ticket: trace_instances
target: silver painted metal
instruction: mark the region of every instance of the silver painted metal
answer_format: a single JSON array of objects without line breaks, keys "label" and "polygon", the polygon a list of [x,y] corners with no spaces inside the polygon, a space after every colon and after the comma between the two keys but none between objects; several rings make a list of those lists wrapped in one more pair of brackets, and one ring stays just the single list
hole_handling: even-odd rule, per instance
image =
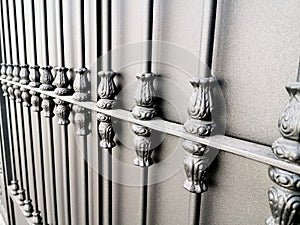
[{"label": "silver painted metal", "polygon": [[13,144],[11,126],[11,122],[10,105],[8,89],[8,86],[6,81],[7,73],[8,64],[3,64],[1,70],[1,76],[3,80],[1,80],[3,95],[5,99],[6,106],[7,112],[8,132],[9,139],[10,153],[12,169],[12,180],[10,181],[11,185],[11,191],[13,195],[17,195],[18,194],[17,191],[19,190],[19,186],[17,178],[16,165],[16,161],[13,148]]},{"label": "silver painted metal", "polygon": [[[194,91],[190,99],[188,106],[188,111],[189,117],[184,124],[185,131],[190,134],[201,137],[206,137],[210,136],[211,132],[214,127],[214,123],[212,119],[212,96],[211,89],[212,83],[216,81],[211,72],[212,67],[213,47],[214,43],[215,25],[217,6],[217,1],[213,0],[202,0],[202,24],[200,48],[198,70],[198,77],[191,81]],[[184,188],[190,192],[190,201],[189,220],[188,224],[193,225],[198,225],[200,220],[201,194],[207,191],[208,189],[206,181],[207,171],[210,161],[207,153],[211,150],[209,147],[201,143],[185,140],[183,143],[183,147],[187,152],[184,161],[184,167],[187,178],[184,183]]]},{"label": "silver painted metal", "polygon": [[[296,173],[291,172],[271,166],[269,169],[269,176],[276,185],[270,188],[268,194],[272,215],[266,222],[269,225],[295,225],[300,223],[300,175]],[[300,93],[300,82],[299,78],[300,70],[300,62],[297,82],[288,85],[286,88],[290,96],[289,102],[285,108],[279,120],[279,127],[282,137],[275,141],[272,146],[273,153],[280,159],[292,163],[299,165],[300,161],[300,141],[299,137],[300,133],[300,103],[299,99]]]},{"label": "silver painted metal", "polygon": [[[153,83],[157,75],[152,72],[152,53],[153,25],[154,4],[154,0],[147,0],[145,3],[145,11],[144,20],[143,39],[147,42],[143,49],[142,53],[145,61],[142,65],[142,73],[136,75],[138,82],[134,98],[135,100],[135,107],[132,109],[131,116],[138,120],[151,120],[157,113],[155,106],[156,99],[155,90]],[[141,172],[140,183],[141,187],[140,202],[140,225],[147,225],[148,205],[148,167],[153,164],[152,153],[154,150],[151,145],[151,129],[137,124],[133,124],[132,129],[135,134],[134,141],[135,149],[137,157],[133,161],[134,165],[141,167],[140,172]]]},{"label": "silver painted metal", "polygon": [[[141,125],[157,131],[162,132],[177,137],[200,143],[238,156],[265,164],[275,166],[279,168],[300,174],[300,170],[299,166],[279,159],[274,154],[270,154],[271,148],[267,146],[235,138],[222,135],[216,135],[208,137],[202,137],[193,135],[182,131],[184,130],[183,125],[168,121],[157,117],[152,119],[151,121],[143,120],[138,120],[131,116],[131,112],[123,109],[110,109],[112,110],[100,109],[93,101],[79,102],[75,101],[72,96],[59,96],[51,91],[45,91],[27,86],[22,86],[28,90],[34,90],[39,93],[46,94],[51,97],[56,98],[69,103],[70,104],[76,104],[89,110],[94,111],[111,116],[113,118],[119,119],[124,121]],[[0,78],[1,82],[3,81],[15,84],[15,82],[10,81]],[[22,84],[16,83],[17,86]],[[160,125],[164,123],[164,127]]]},{"label": "silver painted metal", "polygon": [[[26,185],[26,198],[24,202],[24,214],[27,218],[32,216],[33,208],[32,201],[30,197],[30,191],[29,174],[28,167],[27,163],[24,162],[25,169]],[[20,91],[22,92],[21,96],[22,98],[23,112],[24,114],[24,110],[28,112],[29,112],[30,102],[30,97],[29,90],[25,88],[22,86],[20,86]],[[20,75],[20,79],[19,83],[22,85],[26,85],[30,83],[29,76],[29,66],[25,64],[21,66]],[[30,151],[30,149],[24,146],[24,158],[28,159],[27,157]],[[24,134],[25,136],[25,120],[23,123]]]},{"label": "silver painted metal", "polygon": [[[97,103],[98,108],[103,109],[111,110],[114,106],[117,87],[114,80],[117,74],[112,70],[112,57],[111,53],[112,47],[112,0],[103,0],[101,3],[101,29],[102,33],[101,48],[102,60],[101,69],[98,73],[100,81],[98,88],[98,97],[99,99]],[[106,174],[107,180],[102,176],[102,190],[103,199],[102,204],[103,210],[102,208],[103,215],[101,219],[103,225],[112,225],[112,183],[111,179],[112,173],[112,150],[115,145],[114,138],[115,134],[112,125],[111,116],[100,113],[97,113],[97,120],[99,121],[98,128],[100,139],[99,145],[101,150],[98,155],[98,159],[102,164],[102,169]],[[102,157],[107,154],[107,157]]]},{"label": "silver painted metal", "polygon": [[[211,86],[212,82],[215,82],[215,78],[211,77],[209,78],[197,78],[191,81],[192,86],[194,87],[194,91],[191,97],[188,107],[188,112],[190,117],[187,120],[184,125],[184,128],[188,133],[203,137],[210,136],[212,130],[214,126],[211,113],[212,107],[211,90]],[[207,146],[199,143],[188,140],[183,141],[183,147],[187,152],[186,156],[184,160],[184,167],[186,172],[187,178],[184,184],[184,188],[190,192],[199,194],[204,192],[208,190],[206,183],[206,170],[208,166],[208,162],[209,160],[206,156],[209,150]]]},{"label": "silver painted metal", "polygon": [[[111,116],[101,113],[97,113],[97,120],[99,121],[98,130],[100,138],[100,142],[99,145],[102,151],[108,151],[108,158],[103,159],[107,161],[105,162],[106,168],[102,169],[107,172],[108,179],[103,182],[107,187],[107,192],[104,197],[106,200],[107,207],[104,212],[106,216],[103,219],[103,223],[108,225],[112,224],[112,184],[111,180],[112,170],[112,159],[111,161],[112,153],[112,149],[115,145],[114,139],[115,133],[113,129],[111,120]],[[100,71],[98,74],[100,78],[100,82],[98,88],[98,93],[99,99],[97,103],[98,108],[109,110],[112,110],[114,103],[115,103],[116,87],[114,80],[116,73],[112,71]],[[99,155],[99,161],[101,158],[102,152]]]},{"label": "silver painted metal", "polygon": [[[77,68],[79,69],[75,69],[76,76],[73,85],[74,90],[73,99],[77,101],[85,101],[89,98],[88,87],[88,81],[87,76],[88,70],[85,68]],[[89,132],[87,118],[87,110],[84,108],[77,105],[73,105],[73,109],[75,112],[74,121],[77,126],[77,129],[76,134],[80,136],[84,136],[88,134]]]}]

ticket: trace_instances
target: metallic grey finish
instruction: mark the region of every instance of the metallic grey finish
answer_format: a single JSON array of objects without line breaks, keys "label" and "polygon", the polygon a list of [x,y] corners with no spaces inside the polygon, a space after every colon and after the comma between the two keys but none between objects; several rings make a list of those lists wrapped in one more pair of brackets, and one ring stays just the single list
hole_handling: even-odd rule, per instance
[{"label": "metallic grey finish", "polygon": [[142,120],[149,120],[153,118],[156,114],[156,109],[154,108],[155,100],[155,90],[153,84],[154,78],[155,80],[156,75],[152,73],[146,73],[144,74],[139,74],[135,77],[138,79],[138,85],[135,94],[135,99],[136,105],[133,109],[132,111],[132,115],[136,118]]},{"label": "metallic grey finish", "polygon": [[[188,111],[190,116],[184,125],[186,132],[196,135],[201,136],[210,136],[212,130],[214,125],[211,114],[212,107],[211,92],[211,82],[216,80],[212,77],[208,78],[204,78],[196,79],[190,82],[194,88],[194,92],[192,96],[188,107]],[[209,150],[207,146],[199,143],[187,140],[182,143],[184,148],[188,152],[185,157],[184,162],[184,167],[186,172],[187,178],[184,184],[184,188],[191,192],[200,194],[207,191],[206,176],[206,170],[210,163],[207,154]]]},{"label": "metallic grey finish", "polygon": [[[271,207],[272,216],[266,221],[268,225],[295,225],[300,223],[300,175],[274,167],[269,167],[269,176],[276,186],[270,188],[268,194],[270,207]],[[299,80],[295,83],[289,84],[286,88],[290,96],[290,100],[283,112],[279,120],[279,126],[280,132],[283,137],[274,142],[272,146],[273,153],[280,159],[293,163],[299,164],[300,150],[299,151],[300,119],[300,103],[298,98],[300,91],[300,85]],[[300,71],[300,63],[299,65],[298,74]]]}]

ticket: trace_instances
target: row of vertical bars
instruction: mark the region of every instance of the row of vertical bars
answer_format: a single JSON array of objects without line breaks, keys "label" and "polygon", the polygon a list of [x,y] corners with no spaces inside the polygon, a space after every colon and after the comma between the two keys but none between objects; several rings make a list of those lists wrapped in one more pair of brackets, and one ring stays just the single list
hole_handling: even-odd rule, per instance
[{"label": "row of vertical bars", "polygon": [[[110,179],[104,179],[100,174],[96,178],[85,160],[91,154],[89,141],[93,139],[89,135],[88,117],[94,114],[81,107],[38,93],[12,84],[2,80],[3,96],[1,100],[1,129],[5,168],[12,168],[7,173],[7,182],[13,195],[17,196],[19,205],[24,208],[24,216],[32,219],[33,224],[96,224],[112,224],[112,184]],[[64,24],[64,13],[67,9],[62,0],[53,0],[52,4],[45,0],[38,2],[43,21],[43,30],[39,31],[36,26],[37,14],[36,0],[1,0],[1,37],[2,63],[1,74],[3,78],[48,91],[53,91],[58,95],[72,95],[76,101],[86,101],[90,96],[88,84],[85,55],[84,0],[80,0],[80,51],[81,63],[79,68],[65,68],[66,64]],[[98,19],[98,43],[98,57],[112,50],[112,9],[110,0],[97,1]],[[113,166],[111,158],[113,145],[113,134],[107,134],[107,130],[111,128],[111,119],[98,114],[100,139],[97,145],[98,166],[111,175]],[[147,13],[145,19],[144,38],[148,43],[143,51],[146,59],[141,76],[147,77],[147,82],[153,82],[152,65],[152,45],[154,0],[146,0]],[[146,155],[139,150],[138,144],[136,148],[139,163],[135,164],[141,167],[142,180],[140,212],[140,224],[147,225],[147,192],[148,168],[151,164],[151,154],[152,150],[149,144]],[[108,84],[113,86],[115,74],[112,69],[112,59],[109,53],[99,69],[100,84],[108,79]],[[209,31],[209,37],[201,37],[207,41],[201,41],[201,57],[206,54],[205,60],[211,70],[213,33]],[[54,69],[50,65],[49,55],[50,51],[48,41],[52,38],[57,39],[58,63]],[[200,202],[200,195],[196,194],[196,198],[191,203],[190,212],[194,217],[188,224],[199,224]],[[98,90],[98,108],[111,108],[101,103],[112,103],[116,94]],[[49,8],[55,5],[55,14],[57,31],[54,37],[48,30]],[[95,199],[89,194],[96,181],[98,190],[98,218],[94,219],[96,213],[91,213]],[[44,60],[39,60],[37,52],[37,32],[43,32]],[[215,8],[207,15],[208,26],[201,29],[214,30]],[[154,103],[150,106],[145,106],[136,99],[138,110],[148,110],[155,115]],[[134,127],[134,131],[137,137],[148,141],[148,137],[143,136],[138,130],[145,127]],[[24,5],[30,5],[30,20],[26,19]],[[32,66],[28,66],[28,52],[32,52]],[[71,79],[67,69],[74,69],[75,77]],[[9,212],[10,223],[14,224],[13,210]],[[199,67],[199,73],[209,77],[208,72]],[[29,25],[32,32],[30,39],[26,31]],[[79,155],[78,147],[83,153],[83,157]],[[75,186],[79,184],[74,180],[80,180],[80,187]],[[17,17],[21,14],[21,24]],[[22,50],[22,61],[19,54]],[[77,161],[81,165],[73,165]],[[78,196],[75,192],[82,192]],[[5,153],[9,150],[10,154]]]}]

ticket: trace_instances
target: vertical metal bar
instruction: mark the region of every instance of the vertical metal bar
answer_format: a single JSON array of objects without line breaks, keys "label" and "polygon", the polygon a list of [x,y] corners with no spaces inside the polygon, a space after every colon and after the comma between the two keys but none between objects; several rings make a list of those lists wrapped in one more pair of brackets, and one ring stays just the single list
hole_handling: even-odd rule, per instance
[{"label": "vertical metal bar", "polygon": [[[8,86],[6,82],[2,82],[3,96],[5,96],[5,99],[7,112],[8,130],[9,138],[10,154],[12,166],[12,179],[11,183],[12,187],[12,194],[17,195],[18,193],[19,187],[17,177],[16,160],[13,147],[13,137],[11,127],[12,127],[11,120],[10,103],[8,91],[9,86]],[[6,39],[7,42],[4,42],[6,44],[6,48],[7,48],[7,44],[8,42],[8,51],[5,52],[7,53],[11,53],[6,55],[6,61],[12,63],[11,48],[11,37],[9,27],[9,14],[7,2],[6,0],[6,15],[8,20],[6,20],[7,24],[6,29],[7,27],[8,40]],[[11,79],[12,79],[12,69],[10,64],[6,64],[8,65],[2,67],[1,76],[2,78]],[[4,33],[5,31],[4,17],[2,16],[2,26]],[[2,8],[4,12],[4,3],[2,0]],[[5,15],[3,14],[1,13],[1,15]]]},{"label": "vertical metal bar", "polygon": [[[52,98],[45,94],[41,94],[42,101],[41,105],[43,109],[43,114],[44,120],[42,131],[43,129],[43,140],[47,140],[43,142],[45,167],[45,188],[46,204],[46,208],[48,218],[47,222],[51,223],[58,224],[57,205],[56,187],[55,172],[56,169],[54,151],[53,130],[52,119],[54,115],[53,113],[54,107],[54,102]],[[52,85],[53,79],[52,70],[52,66],[49,65],[49,56],[48,33],[48,29],[47,6],[47,2],[48,1],[44,0],[42,5],[43,19],[43,28],[45,53],[44,55],[45,61],[44,59],[45,66],[40,69],[42,69],[42,73],[40,78],[41,84],[39,88],[45,91],[53,91],[55,87]]]},{"label": "vertical metal bar", "polygon": [[[193,79],[191,82],[194,88],[194,92],[192,95],[191,99],[199,99],[195,102],[190,101],[188,108],[189,117],[184,125],[186,132],[199,136],[210,136],[212,130],[214,126],[211,114],[212,105],[211,100],[211,84],[216,81],[211,72],[212,62],[215,27],[217,4],[217,0],[202,0],[202,24],[200,48],[199,61],[198,78]],[[201,196],[202,193],[208,190],[206,179],[207,167],[209,166],[207,154],[209,148],[205,145],[187,140],[183,141],[183,147],[187,152],[184,161],[184,166],[187,177],[186,181],[184,183],[184,188],[190,192],[189,225],[199,225],[200,218]]]},{"label": "vertical metal bar", "polygon": [[202,0],[202,22],[201,35],[200,44],[199,61],[200,59],[198,66],[198,76],[203,77],[210,77],[211,73],[213,54],[214,37],[215,33],[216,11],[217,13],[217,0]]},{"label": "vertical metal bar", "polygon": [[[5,133],[7,133],[7,124],[5,122],[3,113],[6,112],[5,106],[3,102],[4,98],[1,96],[0,99],[1,110],[0,110],[1,136],[1,147],[2,153],[1,151],[2,168],[4,176],[4,184],[5,200],[7,208],[7,215],[8,223],[9,225],[12,224],[12,216],[13,216],[10,209],[10,204],[8,192],[8,180],[12,178],[11,177],[9,170],[10,168],[10,164],[7,161],[7,152],[6,152],[9,147],[7,144],[6,139],[7,134],[5,136]],[[0,95],[1,95],[3,95],[2,88],[0,91]]]},{"label": "vertical metal bar", "polygon": [[[114,104],[116,92],[116,86],[114,82],[114,78],[116,75],[116,73],[112,71],[112,57],[111,53],[112,43],[112,11],[111,0],[103,0],[102,3],[101,13],[102,17],[102,51],[103,57],[102,66],[102,71],[98,72],[100,78],[100,82],[98,88],[98,92],[99,100],[97,104],[99,108],[108,109],[112,109]],[[112,183],[111,179],[112,173],[112,149],[115,145],[113,140],[114,136],[114,133],[111,122],[111,117],[100,113],[97,114],[99,125],[98,129],[100,137],[100,144],[101,152],[99,152],[99,161],[102,160],[102,169],[104,174],[107,179],[102,178],[103,196],[103,215],[102,220],[103,224],[108,225],[112,225]]]},{"label": "vertical metal bar", "polygon": [[[72,224],[71,217],[71,203],[70,186],[69,163],[69,156],[68,133],[68,125],[70,122],[68,118],[70,113],[70,108],[68,103],[63,101],[59,99],[55,99],[56,107],[55,113],[58,118],[58,123],[61,127],[60,126],[61,138],[62,136],[61,142],[63,157],[63,167],[64,173],[63,179],[65,191],[64,197],[65,217],[65,224]],[[56,95],[68,95],[72,94],[72,90],[68,88],[70,83],[69,79],[67,75],[67,71],[68,69],[64,67],[65,65],[64,44],[63,21],[63,0],[58,0],[58,40],[60,44],[60,67],[56,68],[57,74],[53,83],[56,87],[54,91]]]},{"label": "vertical metal bar", "polygon": [[[29,72],[27,62],[27,50],[26,43],[25,22],[25,13],[24,4],[23,0],[20,1],[21,5],[21,18],[22,22],[21,27],[22,27],[23,49],[23,65],[21,65],[20,78],[20,84],[27,85],[29,82]],[[26,135],[25,118],[24,109],[25,109],[30,106],[26,101],[29,97],[29,91],[21,86],[20,90],[23,103],[23,109],[21,106],[22,124],[22,131],[24,144],[23,151],[24,159],[28,160],[28,152],[26,141]],[[28,217],[32,216],[33,209],[32,202],[30,194],[30,190],[29,169],[28,164],[24,160],[25,176],[26,183],[25,186],[25,193],[26,191],[24,205],[25,203],[25,216]]]},{"label": "vertical metal bar", "polygon": [[[89,225],[89,209],[88,198],[89,200],[88,191],[88,175],[87,154],[88,154],[87,149],[87,136],[89,132],[88,125],[87,110],[77,105],[73,105],[73,109],[75,113],[74,120],[77,125],[77,129],[76,133],[79,137],[79,147],[83,152],[84,155],[81,162],[79,162],[83,165],[84,171],[84,175],[82,180],[84,197],[83,198],[84,205],[82,206],[82,210],[84,213],[84,219],[83,223]],[[76,75],[73,86],[75,93],[73,94],[73,98],[78,101],[85,101],[89,98],[88,89],[87,69],[85,67],[85,42],[84,21],[84,0],[80,0],[80,19],[81,43],[80,41],[81,49],[81,68],[75,69]]]},{"label": "vertical metal bar", "polygon": [[146,45],[144,51],[145,56],[144,56],[146,61],[144,65],[143,72],[147,73],[151,73],[152,71],[152,46],[153,30],[153,26],[154,0],[147,0],[146,3],[146,10],[145,19],[144,40],[146,41]]},{"label": "vertical metal bar", "polygon": [[111,15],[112,13],[111,0],[103,0],[102,3],[102,31],[103,29],[102,36],[102,51],[103,57],[102,70],[105,71],[109,71],[113,68],[111,68],[112,64],[111,59],[112,59],[111,55],[112,39],[111,41],[112,29],[112,20]]},{"label": "vertical metal bar", "polygon": [[[154,0],[147,0],[145,8],[146,12],[144,22],[144,36],[146,40],[146,45],[143,50],[144,55],[146,61],[143,65],[143,73],[137,75],[137,79],[140,84],[136,90],[135,101],[136,105],[132,111],[132,115],[137,119],[144,120],[151,120],[156,114],[156,109],[154,108],[155,100],[155,91],[153,86],[153,82],[156,76],[156,75],[152,73],[152,54],[153,24],[153,20]],[[145,225],[147,224],[148,187],[148,167],[154,163],[151,157],[153,150],[151,146],[151,130],[145,127],[139,125],[133,124],[132,129],[135,134],[135,138],[134,141],[137,157],[134,161],[135,165],[140,167],[141,177],[140,213],[141,217],[140,224]],[[143,97],[147,95],[147,98]]]},{"label": "vertical metal bar", "polygon": [[[13,85],[13,87],[12,87],[14,91],[16,105],[15,103],[15,121],[16,137],[17,141],[15,143],[17,144],[16,148],[18,149],[18,162],[19,166],[20,182],[19,198],[19,202],[20,206],[25,204],[24,202],[26,198],[25,193],[25,191],[23,187],[23,182],[24,182],[26,186],[27,181],[26,178],[27,178],[25,173],[25,177],[23,177],[23,165],[25,161],[25,155],[21,156],[24,151],[24,141],[22,133],[23,128],[22,123],[23,119],[22,118],[23,113],[22,112],[22,101],[20,87],[17,85]],[[15,82],[19,82],[20,80],[19,52],[18,50],[19,46],[18,35],[18,26],[16,12],[16,5],[15,0],[13,0],[12,3],[13,7],[14,23],[15,35],[16,57],[16,62],[14,66],[13,75],[14,76],[12,80]],[[8,91],[10,92],[10,87]],[[22,149],[23,151],[20,150]]]},{"label": "vertical metal bar", "polygon": [[[38,93],[34,91],[30,91],[31,97],[31,125],[33,129],[32,133],[36,138],[34,148],[32,152],[32,162],[34,165],[34,174],[38,178],[34,178],[36,185],[36,199],[33,216],[34,216],[36,221],[35,223],[38,224],[42,222],[46,224],[47,222],[46,200],[45,197],[45,186],[43,152],[41,141],[42,141],[41,119],[40,110],[41,110],[40,103],[40,97]],[[32,0],[31,3],[32,31],[32,50],[34,65],[30,67],[30,73],[29,77],[30,81],[29,86],[38,88],[40,85],[40,75],[37,56],[36,23],[35,9],[34,0]],[[41,214],[40,209],[42,209],[42,217]]]}]

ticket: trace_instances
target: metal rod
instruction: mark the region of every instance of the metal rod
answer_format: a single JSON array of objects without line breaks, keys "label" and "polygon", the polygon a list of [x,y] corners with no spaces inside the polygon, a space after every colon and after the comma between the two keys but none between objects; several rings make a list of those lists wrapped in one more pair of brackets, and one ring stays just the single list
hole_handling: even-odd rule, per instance
[{"label": "metal rod", "polygon": [[7,152],[6,152],[9,147],[7,141],[7,124],[5,123],[4,116],[4,112],[6,112],[5,106],[3,102],[4,98],[2,95],[3,93],[1,89],[0,90],[0,96],[1,94],[0,100],[0,104],[1,108],[0,112],[0,116],[1,130],[0,128],[1,135],[0,133],[1,141],[1,150],[2,150],[1,154],[2,168],[4,176],[4,185],[5,201],[7,205],[8,208],[7,213],[8,224],[12,224],[12,219],[11,217],[13,216],[10,209],[11,208],[10,203],[10,199],[8,193],[8,188],[7,188],[9,184],[8,185],[9,177],[9,170],[10,166],[7,161]]},{"label": "metal rod", "polygon": [[85,66],[85,31],[84,26],[85,22],[84,17],[84,0],[81,0],[80,11],[80,18],[81,18],[80,22],[81,38],[81,67],[84,68]]},{"label": "metal rod", "polygon": [[[24,132],[22,124],[23,122],[23,109],[22,105],[21,92],[19,86],[15,85],[12,86],[15,90],[16,99],[15,102],[15,117],[16,133],[16,137],[17,143],[16,141],[18,152],[18,159],[19,167],[20,181],[19,186],[20,190],[18,191],[19,193],[19,204],[22,205],[25,203],[26,195],[24,188],[24,182],[26,187],[28,183],[27,177],[28,179],[27,172],[27,167],[25,162],[26,158],[25,157],[25,153],[22,157],[22,153],[26,152],[24,143],[25,141],[24,136],[22,132]],[[14,70],[14,76],[13,80],[17,82],[20,80],[19,71],[20,73],[19,58],[19,48],[18,27],[17,18],[16,5],[15,0],[12,1],[13,5],[14,25],[15,31],[15,35],[16,57],[16,64]],[[24,167],[25,173],[23,173],[23,165]],[[20,119],[18,122],[18,117],[20,117]],[[21,151],[21,147],[22,145],[22,149]],[[18,128],[20,127],[21,129]],[[22,143],[24,144],[19,144]]]},{"label": "metal rod", "polygon": [[21,10],[22,26],[22,31],[23,37],[22,35],[23,41],[23,49],[24,55],[23,53],[24,57],[24,64],[27,64],[27,48],[26,39],[27,41],[26,36],[26,32],[25,17],[25,13],[24,0],[19,1],[21,2]]},{"label": "metal rod", "polygon": [[215,26],[217,7],[217,0],[202,0],[202,27],[201,31],[200,50],[199,54],[198,75],[200,77],[210,77],[211,75],[212,64],[213,52],[214,39],[215,31]]},{"label": "metal rod", "polygon": [[3,9],[3,4],[2,0],[0,2],[1,21],[2,30],[1,28],[2,33],[1,38],[2,36],[2,48],[1,48],[3,53],[2,64],[4,61],[4,59],[7,63],[6,47],[5,35],[4,24]]},{"label": "metal rod", "polygon": [[52,175],[52,185],[53,197],[52,202],[53,200],[54,216],[54,224],[58,224],[57,200],[56,187],[56,183],[55,174],[56,174],[55,170],[56,166],[55,164],[54,147],[54,142],[52,134],[53,132],[53,127],[52,118],[49,118],[48,130],[50,135],[50,144],[49,148],[50,152],[50,163],[52,170],[51,169]]},{"label": "metal rod", "polygon": [[102,3],[103,4],[102,9],[102,39],[102,52],[103,58],[102,71],[111,71],[112,69],[112,64],[111,59],[112,61],[111,51],[110,53],[112,46],[112,20],[111,16],[112,12],[111,0],[103,0]]},{"label": "metal rod", "polygon": [[33,215],[39,217],[39,208],[38,197],[37,189],[36,170],[36,165],[35,160],[36,158],[34,150],[33,135],[32,121],[33,121],[31,117],[30,107],[27,107],[27,114],[28,118],[27,122],[29,131],[29,135],[30,149],[31,162],[32,172],[33,192]]},{"label": "metal rod", "polygon": [[60,65],[62,67],[66,66],[65,65],[64,46],[64,40],[63,23],[63,0],[58,0],[58,10],[59,24],[59,28],[58,32],[59,34],[59,40],[58,40],[60,44],[61,55],[60,60],[61,60]]},{"label": "metal rod", "polygon": [[40,200],[42,207],[43,205],[42,211],[42,215],[44,223],[47,224],[48,222],[47,203],[45,185],[45,178],[44,159],[43,144],[42,142],[43,140],[41,122],[41,116],[40,111],[37,111],[36,114],[37,125],[36,129],[38,133],[37,136],[38,137],[37,139],[39,143],[38,147],[39,151],[39,158],[37,158],[38,165],[41,173],[41,176],[39,180],[39,183],[41,187],[40,193],[40,197],[39,202]]},{"label": "metal rod", "polygon": [[35,13],[34,0],[31,0],[31,5],[32,21],[32,33],[33,31],[32,35],[33,35],[32,41],[33,41],[32,45],[33,49],[34,65],[37,65],[38,64],[37,55],[37,51],[36,36],[36,32],[35,17]]},{"label": "metal rod", "polygon": [[43,31],[44,35],[45,53],[45,65],[49,65],[49,49],[48,40],[49,42],[48,37],[48,25],[47,8],[47,0],[44,0],[43,3],[43,15],[44,21],[43,19],[44,24],[43,29],[44,27]]},{"label": "metal rod", "polygon": [[199,225],[200,219],[200,214],[201,198],[201,194],[194,193],[190,193],[189,211],[189,220],[188,224],[191,225]]},{"label": "metal rod", "polygon": [[65,170],[65,179],[64,179],[66,190],[67,193],[64,194],[65,198],[66,208],[66,212],[65,223],[68,224],[72,224],[71,217],[71,201],[70,184],[69,165],[69,152],[68,133],[68,127],[63,125],[62,127],[61,125],[61,134],[63,138],[62,139],[62,147],[63,147],[62,151],[65,155],[64,154]]},{"label": "metal rod", "polygon": [[12,56],[12,51],[11,36],[10,25],[10,21],[9,14],[10,16],[9,9],[9,5],[8,0],[6,0],[6,9],[7,21],[6,19],[7,25],[8,40],[9,48],[9,63],[11,64],[13,63]]},{"label": "metal rod", "polygon": [[15,0],[13,0],[12,3],[13,3],[14,21],[15,34],[15,38],[16,52],[16,64],[19,64],[19,47],[18,32],[18,27],[16,11],[16,5]]},{"label": "metal rod", "polygon": [[141,225],[146,225],[147,223],[147,208],[148,190],[148,167],[143,167],[145,168],[141,168],[141,200],[140,198],[141,204],[141,213],[140,211],[141,217]]},{"label": "metal rod", "polygon": [[[27,163],[29,151],[29,148],[27,148],[26,141],[26,135],[25,118],[24,109],[30,105],[25,102],[23,102],[23,108],[20,104],[21,125],[22,129],[21,130],[21,134],[23,141],[24,144],[23,149],[23,157],[24,155],[23,161],[25,180],[25,216],[28,217],[32,216],[33,209],[31,196],[30,189],[31,188],[30,184],[29,171],[29,167]],[[24,17],[25,11],[24,4],[23,0],[20,1],[21,7],[21,18],[22,24],[21,22],[22,33],[21,37],[23,40],[23,65],[21,69],[22,72],[21,83],[25,84],[29,83],[29,80],[27,76],[29,73],[27,63],[27,47],[26,47],[25,16]],[[25,96],[29,95],[28,91],[26,89],[20,88],[21,92],[25,94]]]},{"label": "metal rod", "polygon": [[145,27],[144,36],[146,41],[146,46],[144,51],[145,55],[145,59],[146,61],[143,69],[145,73],[151,73],[152,71],[152,48],[153,30],[153,22],[154,4],[154,0],[147,0],[146,11],[147,9],[145,17],[146,18],[145,23],[146,26]]},{"label": "metal rod", "polygon": [[[9,138],[10,154],[12,165],[12,179],[11,184],[16,186],[15,190],[13,191],[17,191],[19,189],[18,186],[18,182],[16,176],[16,162],[13,147],[14,140],[13,139],[12,132],[11,128],[12,128],[10,108],[10,102],[8,96],[5,96],[6,100],[5,102],[6,102],[7,115],[8,129]],[[13,193],[16,194],[18,193]]]},{"label": "metal rod", "polygon": [[[112,159],[111,161],[112,153],[112,147],[113,140],[109,140],[108,145],[112,145],[110,147],[106,146],[100,146],[102,152],[98,153],[107,156],[102,158],[102,166],[108,178],[104,180],[102,176],[101,179],[103,179],[102,183],[103,187],[102,194],[103,206],[103,216],[102,220],[104,225],[111,225],[112,223],[112,176]],[[112,47],[112,0],[103,0],[102,3],[102,9],[101,13],[102,19],[102,56],[103,60],[102,65],[102,69],[106,77],[110,76],[110,74],[105,74],[109,71],[112,71],[112,57],[111,53]],[[103,124],[108,127],[111,125],[110,118],[108,123],[103,123],[105,121],[100,121],[100,127]],[[114,99],[114,90],[112,90],[111,93],[105,93],[111,95],[112,95]],[[113,77],[109,82],[113,83]],[[107,98],[106,94],[105,96],[99,96],[102,97]],[[105,139],[105,136],[100,138]]]}]

